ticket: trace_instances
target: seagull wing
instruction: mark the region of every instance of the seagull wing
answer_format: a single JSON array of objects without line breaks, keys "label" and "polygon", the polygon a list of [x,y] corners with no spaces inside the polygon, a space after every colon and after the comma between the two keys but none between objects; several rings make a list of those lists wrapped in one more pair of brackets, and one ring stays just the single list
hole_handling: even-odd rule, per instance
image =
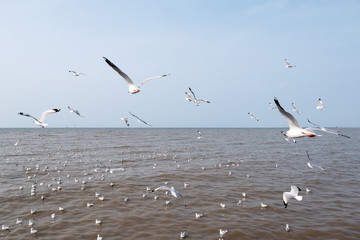
[{"label": "seagull wing", "polygon": [[296,186],[293,185],[292,187],[291,185],[291,189],[290,194],[294,197],[298,196],[299,191],[301,191],[301,189]]},{"label": "seagull wing", "polygon": [[196,97],[194,93],[190,87],[189,88],[189,89],[192,94],[194,98],[195,100],[196,98]]},{"label": "seagull wing", "polygon": [[288,122],[290,129],[295,128],[301,128],[299,124],[295,118],[289,113],[284,110],[280,104],[277,98],[275,96],[274,101],[280,113]]},{"label": "seagull wing", "polygon": [[118,67],[105,57],[103,57],[108,65],[111,67],[124,78],[128,85],[134,85],[133,81],[131,80],[129,76],[118,68]]},{"label": "seagull wing", "polygon": [[184,203],[184,204],[186,208],[186,204],[185,200],[181,194],[177,191],[175,191],[176,193],[177,194],[181,197]]},{"label": "seagull wing", "polygon": [[157,188],[152,191],[152,192],[160,190],[171,191],[173,190],[169,187],[165,186],[161,186]]},{"label": "seagull wing", "polygon": [[20,112],[17,114],[27,117],[29,117],[35,120],[35,121],[39,121],[39,120],[32,116],[33,115],[22,113],[24,112]]},{"label": "seagull wing", "polygon": [[289,65],[290,67],[290,64],[286,58],[285,61],[288,67]]},{"label": "seagull wing", "polygon": [[202,101],[206,103],[210,103],[210,101],[203,99],[197,99],[198,101]]},{"label": "seagull wing", "polygon": [[352,138],[346,135],[341,134],[337,131],[330,129],[325,128],[312,122],[308,119],[307,119],[310,124],[312,124],[318,128],[309,128],[309,129],[317,131],[316,130],[322,131],[333,134],[340,136],[342,136],[348,138]]},{"label": "seagull wing", "polygon": [[145,82],[156,79],[168,76],[169,75],[171,74],[164,74],[162,75],[156,76],[145,79],[141,82],[140,82],[138,86],[142,86]]},{"label": "seagull wing", "polygon": [[132,116],[136,118],[140,121],[147,125],[152,127],[153,126],[149,124],[135,115],[130,112],[129,112]]},{"label": "seagull wing", "polygon": [[42,114],[39,120],[41,122],[43,122],[48,115],[51,114],[55,113],[60,111],[60,109],[52,109],[48,110],[42,113]]}]

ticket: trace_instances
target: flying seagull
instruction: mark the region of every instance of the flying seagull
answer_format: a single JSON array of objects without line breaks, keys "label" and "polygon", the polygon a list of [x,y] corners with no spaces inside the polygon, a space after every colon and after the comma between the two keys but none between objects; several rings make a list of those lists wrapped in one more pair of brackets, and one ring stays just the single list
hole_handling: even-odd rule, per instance
[{"label": "flying seagull", "polygon": [[30,117],[30,118],[34,119],[34,123],[39,126],[43,128],[49,124],[44,123],[45,118],[50,114],[52,114],[60,111],[62,109],[49,109],[51,110],[44,111],[41,116],[40,119],[37,119],[29,114],[26,114],[22,112],[19,112],[18,114],[26,117]]},{"label": "flying seagull", "polygon": [[316,165],[310,163],[310,158],[307,150],[306,149],[307,156],[309,161],[307,163],[308,167],[312,169],[315,167],[317,167],[321,169],[321,170],[325,172],[327,171],[323,168],[317,165]]},{"label": "flying seagull", "polygon": [[111,67],[119,74],[123,77],[128,85],[129,89],[128,92],[132,94],[136,94],[136,93],[140,92],[140,86],[141,86],[146,82],[150,80],[151,80],[164,77],[169,75],[171,74],[165,74],[148,78],[139,83],[137,87],[127,74],[120,70],[118,67],[105,57],[103,57],[108,65]]},{"label": "flying seagull", "polygon": [[291,65],[287,59],[285,59],[286,64],[285,67],[286,68],[290,68],[297,67],[295,65]]},{"label": "flying seagull", "polygon": [[133,117],[137,118],[139,122],[142,122],[147,125],[152,127],[153,126],[149,124],[135,115],[130,112],[129,112]]},{"label": "flying seagull", "polygon": [[284,192],[283,195],[283,202],[286,209],[288,204],[288,203],[291,198],[295,198],[296,200],[301,201],[303,197],[298,195],[299,191],[301,191],[301,189],[299,187],[295,186],[291,186],[291,191],[289,192]]},{"label": "flying seagull", "polygon": [[259,121],[259,118],[253,115],[253,113],[248,112],[248,114],[249,114],[251,119],[256,119],[254,120]]},{"label": "flying seagull", "polygon": [[294,103],[292,103],[292,107],[293,107],[292,111],[297,112],[295,113],[301,114],[297,108],[296,107]]},{"label": "flying seagull", "polygon": [[127,126],[130,126],[128,120],[128,118],[126,117],[121,117],[121,120],[123,120]]},{"label": "flying seagull", "polygon": [[200,102],[210,103],[210,101],[204,99],[200,99],[196,98],[195,94],[194,93],[190,87],[189,88],[189,89],[192,95],[192,99],[191,96],[188,92],[185,92],[186,95],[187,93],[188,98],[187,96],[186,100],[191,101],[191,100],[199,106],[202,103]]},{"label": "flying seagull", "polygon": [[319,98],[318,102],[318,106],[316,106],[316,109],[320,110],[324,110],[325,108],[323,105],[323,103],[321,99]]},{"label": "flying seagull", "polygon": [[269,102],[269,109],[271,110],[276,109],[276,107],[272,107],[274,106],[270,103],[272,102]]},{"label": "flying seagull", "polygon": [[277,98],[275,97],[274,96],[274,101],[280,113],[288,122],[290,129],[286,132],[286,136],[292,138],[296,138],[308,136],[306,137],[314,137],[318,135],[310,129],[312,128],[307,128],[305,129],[301,128],[298,122],[293,116],[293,115],[285,111],[280,104]]},{"label": "flying seagull", "polygon": [[78,110],[72,109],[69,105],[68,107],[69,111],[74,113],[81,117],[85,117],[81,115]]},{"label": "flying seagull", "polygon": [[179,195],[182,199],[184,203],[184,204],[186,208],[186,204],[185,201],[183,197],[179,192],[174,189],[174,187],[162,186],[159,187],[151,191],[152,192],[154,192],[160,190],[170,191],[170,192],[173,196],[177,198],[177,195]]},{"label": "flying seagull", "polygon": [[80,72],[72,71],[74,70],[69,70],[70,74],[71,72],[73,76],[74,76],[87,75],[85,74]]}]

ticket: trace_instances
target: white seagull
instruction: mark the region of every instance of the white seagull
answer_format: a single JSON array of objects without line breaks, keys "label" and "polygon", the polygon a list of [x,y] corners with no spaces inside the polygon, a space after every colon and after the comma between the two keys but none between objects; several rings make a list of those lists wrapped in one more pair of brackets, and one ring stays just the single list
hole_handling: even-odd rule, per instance
[{"label": "white seagull", "polygon": [[130,112],[129,112],[133,117],[137,118],[139,123],[142,122],[147,125],[152,127],[153,126],[149,124],[135,115]]},{"label": "white seagull", "polygon": [[118,67],[105,57],[103,57],[108,65],[111,67],[119,74],[123,77],[128,85],[129,89],[128,92],[132,94],[136,94],[136,93],[140,92],[140,86],[144,84],[146,82],[150,80],[156,79],[168,76],[169,74],[165,74],[148,78],[139,83],[137,87],[127,74],[120,70]]},{"label": "white seagull", "polygon": [[[188,92],[185,92],[185,95],[186,93],[188,97],[187,96],[186,100],[191,101],[191,100],[198,106],[202,103],[200,102],[210,103],[210,101],[204,99],[200,99],[196,98],[195,94],[194,93],[190,87],[189,88],[189,89],[192,95],[192,99],[191,96]],[[189,98],[190,96],[190,99],[187,98]]]},{"label": "white seagull", "polygon": [[259,118],[253,115],[253,113],[249,112],[247,113],[249,114],[251,119],[256,119],[254,120],[259,121]]},{"label": "white seagull", "polygon": [[293,107],[292,111],[297,112],[295,113],[301,114],[297,108],[296,107],[294,103],[292,103],[292,107]]},{"label": "white seagull", "polygon": [[323,105],[323,103],[321,99],[319,98],[318,102],[318,106],[316,106],[316,109],[320,110],[324,110],[325,108]]},{"label": "white seagull", "polygon": [[20,112],[17,114],[24,116],[29,117],[33,119],[34,119],[34,123],[39,126],[43,128],[49,124],[44,123],[45,118],[50,114],[52,114],[60,111],[62,109],[51,109],[49,110],[48,110],[42,113],[41,117],[39,118],[41,119],[36,119],[36,118],[28,114],[22,113],[24,112]]},{"label": "white seagull", "polygon": [[71,72],[73,76],[74,76],[87,75],[85,74],[80,72],[72,71],[74,70],[69,70],[70,74]]},{"label": "white seagull", "polygon": [[81,115],[78,110],[72,109],[69,105],[68,107],[69,111],[76,114],[81,117],[85,117]]},{"label": "white seagull", "polygon": [[121,117],[121,121],[122,120],[125,122],[126,126],[130,126],[128,120],[129,119],[125,117]]},{"label": "white seagull", "polygon": [[203,139],[202,133],[198,130],[197,133],[198,131],[198,139]]},{"label": "white seagull", "polygon": [[310,137],[314,137],[318,135],[312,131],[311,128],[307,128],[305,129],[301,128],[298,122],[293,116],[293,115],[285,111],[280,104],[277,98],[275,97],[274,96],[274,101],[280,113],[288,122],[290,129],[285,133],[283,134],[287,136],[288,137],[293,138],[306,137],[304,136]]},{"label": "white seagull", "polygon": [[285,59],[286,64],[285,67],[286,68],[290,68],[297,67],[295,65],[291,65],[287,59]]},{"label": "white seagull", "polygon": [[270,103],[272,102],[269,102],[269,103],[269,109],[272,110],[277,108],[275,107]]},{"label": "white seagull", "polygon": [[185,98],[185,100],[190,102],[193,101],[193,98],[191,93],[187,92],[184,93],[188,96]]},{"label": "white seagull", "polygon": [[307,150],[306,149],[307,156],[309,161],[305,164],[307,164],[309,168],[314,169],[312,168],[317,167],[323,171],[325,172],[327,171],[323,168],[317,165],[312,165],[310,162],[310,157]]},{"label": "white seagull", "polygon": [[170,192],[173,196],[177,198],[177,195],[179,195],[182,199],[184,203],[184,204],[186,208],[186,204],[185,201],[183,197],[179,192],[174,189],[174,187],[161,186],[151,191],[152,192],[154,192],[160,190],[170,191]]},{"label": "white seagull", "polygon": [[298,195],[299,191],[301,191],[301,189],[299,187],[295,186],[291,186],[291,191],[289,192],[284,192],[283,195],[283,202],[286,209],[288,204],[288,203],[291,198],[295,198],[296,200],[301,201],[303,197]]}]

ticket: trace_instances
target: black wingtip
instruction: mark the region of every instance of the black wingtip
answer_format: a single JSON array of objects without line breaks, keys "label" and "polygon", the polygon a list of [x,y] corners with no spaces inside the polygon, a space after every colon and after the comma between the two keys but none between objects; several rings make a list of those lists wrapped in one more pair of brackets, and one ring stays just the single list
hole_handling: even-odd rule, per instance
[{"label": "black wingtip", "polygon": [[297,187],[300,192],[302,190],[298,187]]},{"label": "black wingtip", "polygon": [[283,201],[284,207],[284,208],[288,208],[287,207],[288,204]]},{"label": "black wingtip", "polygon": [[20,112],[17,114],[22,115],[23,115],[23,112]]},{"label": "black wingtip", "polygon": [[52,109],[56,112],[62,111],[61,110],[61,109]]}]

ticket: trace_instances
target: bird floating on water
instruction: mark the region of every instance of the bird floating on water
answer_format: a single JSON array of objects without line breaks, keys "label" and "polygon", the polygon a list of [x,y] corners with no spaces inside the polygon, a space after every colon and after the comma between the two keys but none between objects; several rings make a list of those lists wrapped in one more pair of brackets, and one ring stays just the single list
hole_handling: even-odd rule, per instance
[{"label": "bird floating on water", "polygon": [[140,92],[140,86],[141,86],[146,82],[150,80],[156,79],[168,76],[169,74],[165,74],[148,78],[139,83],[137,87],[127,74],[120,70],[118,67],[105,57],[103,57],[106,63],[111,67],[119,74],[123,77],[126,82],[127,83],[129,88],[128,92],[132,94],[136,94],[136,93]]},{"label": "bird floating on water", "polygon": [[51,110],[44,111],[39,119],[37,119],[29,114],[26,114],[22,112],[19,112],[18,114],[26,117],[30,117],[30,118],[34,119],[34,123],[39,126],[43,128],[49,124],[44,123],[45,118],[50,114],[56,113],[60,111],[62,109],[49,109]]},{"label": "bird floating on water", "polygon": [[302,190],[298,187],[293,185],[292,187],[291,185],[291,191],[289,192],[284,192],[283,195],[283,202],[286,209],[287,207],[288,203],[292,197],[293,198],[294,198],[299,201],[303,201],[302,200],[303,197],[298,195],[299,191],[301,191]]}]

